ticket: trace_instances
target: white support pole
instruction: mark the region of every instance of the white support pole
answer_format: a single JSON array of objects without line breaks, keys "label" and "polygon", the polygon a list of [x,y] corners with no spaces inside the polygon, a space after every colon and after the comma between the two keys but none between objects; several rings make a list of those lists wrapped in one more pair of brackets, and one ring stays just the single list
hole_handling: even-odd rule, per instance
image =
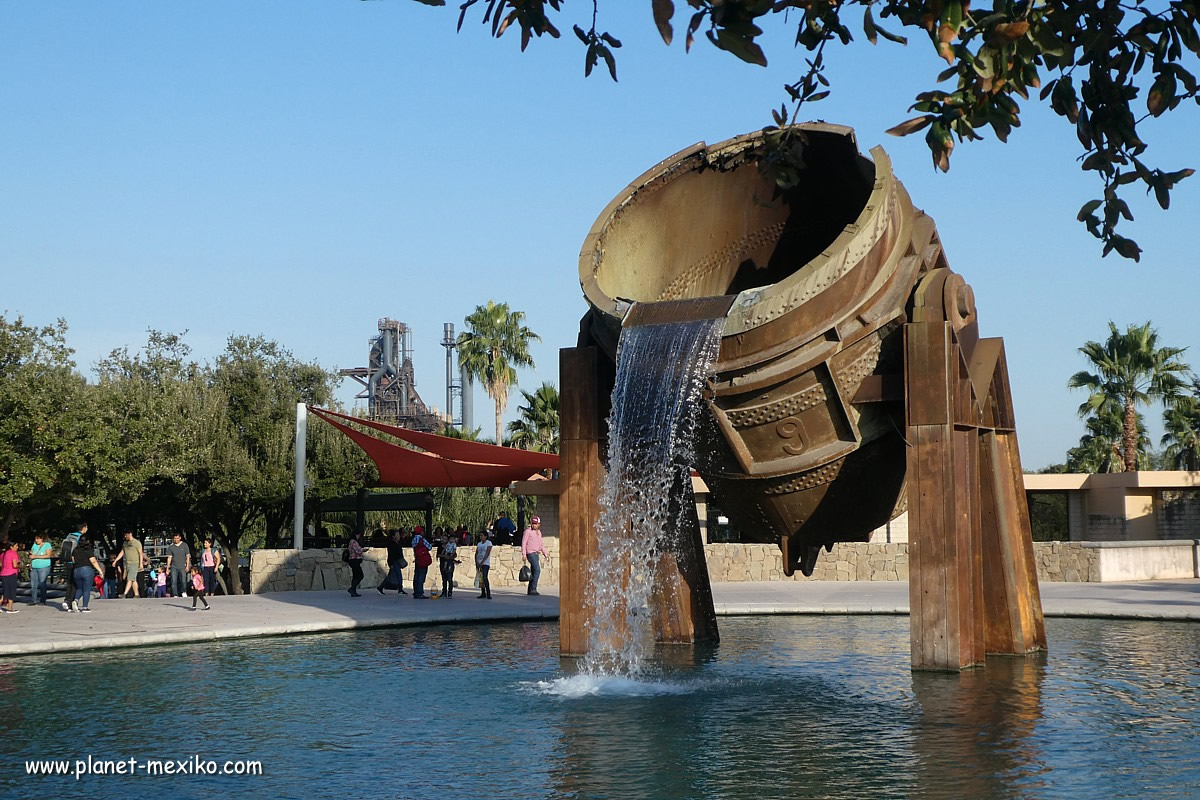
[{"label": "white support pole", "polygon": [[293,528],[294,538],[294,549],[303,550],[304,505],[305,495],[306,467],[306,431],[307,409],[306,404],[298,402],[296,412],[295,476],[294,524]]}]

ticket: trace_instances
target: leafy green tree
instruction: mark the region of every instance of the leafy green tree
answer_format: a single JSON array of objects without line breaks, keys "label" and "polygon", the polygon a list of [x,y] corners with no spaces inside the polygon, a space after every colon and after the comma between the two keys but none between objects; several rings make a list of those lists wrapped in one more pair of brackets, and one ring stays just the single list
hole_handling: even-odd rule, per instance
[{"label": "leafy green tree", "polygon": [[1188,365],[1179,358],[1187,348],[1159,346],[1158,334],[1149,322],[1142,325],[1129,325],[1123,333],[1110,321],[1110,335],[1104,343],[1088,341],[1079,349],[1095,371],[1079,371],[1068,380],[1068,387],[1087,389],[1090,397],[1078,408],[1081,417],[1113,405],[1123,409],[1121,450],[1124,469],[1128,471],[1138,469],[1139,437],[1137,406],[1159,400],[1166,404],[1175,398],[1185,384],[1181,376],[1189,371]]},{"label": "leafy green tree", "polygon": [[188,428],[202,389],[196,363],[190,360],[190,347],[183,341],[183,334],[171,334],[150,330],[145,348],[132,354],[127,347],[118,348],[97,364],[98,383],[95,388],[97,414],[96,461],[104,465],[103,473],[96,476],[96,491],[105,503],[129,504],[141,498],[152,484],[159,482],[179,483],[187,472],[192,455]]},{"label": "leafy green tree", "polygon": [[67,324],[61,318],[54,325],[38,327],[26,324],[21,316],[9,319],[0,314],[0,534],[7,534],[14,525],[25,525],[30,519],[64,508],[90,505],[82,494],[94,458],[92,398],[84,379],[75,370],[71,350],[66,343]]},{"label": "leafy green tree", "polygon": [[533,367],[534,363],[529,351],[532,341],[540,341],[540,337],[524,324],[525,312],[511,310],[507,304],[489,300],[465,318],[468,329],[460,334],[457,341],[459,367],[467,371],[471,378],[480,382],[495,404],[495,419],[496,443],[502,443],[502,414],[507,405],[509,388],[517,384],[517,367]]},{"label": "leafy green tree", "polygon": [[[803,159],[803,139],[785,129],[805,106],[830,94],[824,51],[828,44],[848,45],[854,38],[853,26],[873,45],[881,38],[905,46],[907,37],[888,28],[898,27],[929,41],[944,88],[921,92],[912,108],[922,113],[888,131],[901,137],[927,129],[925,140],[937,169],[946,171],[956,142],[979,140],[987,128],[1002,142],[1021,124],[1021,105],[1034,93],[1068,124],[1083,146],[1082,169],[1095,173],[1102,187],[1101,197],[1085,204],[1077,217],[1109,252],[1138,260],[1140,247],[1116,232],[1121,220],[1133,218],[1120,194],[1127,186],[1140,182],[1165,210],[1175,184],[1193,174],[1191,169],[1165,171],[1145,162],[1144,119],[1161,116],[1189,100],[1200,102],[1200,87],[1192,71],[1200,49],[1198,0],[1127,0],[1046,0],[1039,3],[1001,0],[975,10],[966,0],[687,0],[686,50],[701,32],[713,45],[749,63],[765,66],[768,58],[759,41],[770,21],[795,31],[794,44],[810,52],[794,81],[784,86],[785,102],[771,114],[780,134],[771,140],[773,153],[765,162],[781,185],[795,179],[795,165]],[[494,37],[519,28],[522,51],[534,37],[561,35],[551,18],[567,5],[560,0],[466,0],[460,5],[459,28],[471,7],[480,7]],[[618,77],[614,52],[622,46],[618,38],[597,27],[600,3],[582,4],[583,15],[572,29],[585,48],[584,75],[603,61],[613,81]],[[666,45],[674,40],[677,3],[672,0],[649,0],[654,23]],[[444,0],[418,0],[428,5],[444,5]]]},{"label": "leafy green tree", "polygon": [[1179,397],[1164,413],[1165,432],[1161,440],[1160,444],[1166,447],[1164,455],[1168,468],[1193,471],[1200,470],[1200,378],[1194,378],[1192,386],[1193,393]]},{"label": "leafy green tree", "polygon": [[[188,498],[195,511],[213,531],[233,566],[247,542],[247,535],[258,531],[266,541],[280,541],[280,532],[290,519],[294,486],[293,459],[295,407],[300,402],[326,406],[331,398],[336,377],[316,364],[301,362],[276,343],[259,337],[233,336],[207,375],[208,388],[195,431],[200,444],[195,465],[186,481]],[[318,477],[322,491],[348,490],[353,481],[350,474]],[[359,462],[345,450],[342,465],[352,469]],[[318,432],[315,442],[319,447],[337,448],[332,439],[325,443]],[[243,591],[236,572],[230,581],[236,594]],[[331,470],[332,464],[325,464],[320,469]]]},{"label": "leafy green tree", "polygon": [[524,449],[557,454],[559,447],[559,394],[553,383],[545,382],[533,393],[521,391],[526,403],[518,408],[519,418],[508,425],[512,445]]}]

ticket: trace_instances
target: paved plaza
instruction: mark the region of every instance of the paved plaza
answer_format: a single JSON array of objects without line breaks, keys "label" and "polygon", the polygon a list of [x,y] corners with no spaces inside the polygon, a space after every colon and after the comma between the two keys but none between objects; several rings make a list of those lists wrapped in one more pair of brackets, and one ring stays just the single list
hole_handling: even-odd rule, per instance
[{"label": "paved plaza", "polygon": [[[100,649],[408,625],[557,619],[559,606],[556,587],[548,586],[539,597],[527,597],[522,587],[495,588],[493,601],[482,600],[467,586],[448,599],[415,600],[409,595],[381,595],[369,589],[356,599],[341,591],[283,592],[211,598],[212,611],[191,611],[190,599],[92,600],[92,614],[66,613],[56,604],[34,607],[19,604],[20,614],[0,614],[0,656]],[[784,581],[756,583],[745,582],[713,584],[715,604],[719,615],[776,614],[908,614],[908,584],[904,582],[827,582]],[[1200,621],[1200,580],[1120,583],[1042,583],[1041,590],[1045,615]]]}]

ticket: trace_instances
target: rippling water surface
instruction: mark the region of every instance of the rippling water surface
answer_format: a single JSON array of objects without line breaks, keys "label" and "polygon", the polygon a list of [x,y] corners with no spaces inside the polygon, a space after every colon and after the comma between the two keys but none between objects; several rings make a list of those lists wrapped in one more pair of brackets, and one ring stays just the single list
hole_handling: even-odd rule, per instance
[{"label": "rippling water surface", "polygon": [[[1196,800],[1200,789],[1200,625],[1048,619],[1052,652],[1044,659],[993,658],[985,670],[956,675],[910,673],[905,617],[762,617],[722,619],[722,645],[701,654],[689,648],[659,648],[654,673],[639,681],[577,673],[557,656],[557,627],[552,623],[401,629],[16,659],[0,664],[0,797],[194,798],[223,796],[305,798],[944,798],[1142,798]],[[25,777],[26,758],[87,758],[259,759],[265,767],[261,777],[157,776]]]}]

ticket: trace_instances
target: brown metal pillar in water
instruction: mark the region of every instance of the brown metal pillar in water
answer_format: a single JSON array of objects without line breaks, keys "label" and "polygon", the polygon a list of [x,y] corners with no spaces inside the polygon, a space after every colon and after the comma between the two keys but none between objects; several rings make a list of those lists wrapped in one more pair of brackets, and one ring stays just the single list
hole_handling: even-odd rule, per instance
[{"label": "brown metal pillar in water", "polygon": [[605,361],[597,347],[580,347],[560,350],[560,445],[562,490],[560,496],[560,653],[565,656],[580,656],[587,652],[587,623],[590,612],[586,603],[586,589],[591,562],[597,551],[596,525],[599,515],[599,500],[604,474],[600,451],[603,402],[607,381],[602,381],[600,371]]},{"label": "brown metal pillar in water", "polygon": [[[704,549],[689,476],[685,486],[676,486],[672,494],[672,518],[680,519],[682,528],[677,533],[677,538],[660,557],[655,572],[655,584],[651,599],[655,640],[664,643],[688,644],[700,642],[716,643],[720,639]],[[677,508],[682,508],[682,513],[676,514]]]},{"label": "brown metal pillar in water", "polygon": [[919,670],[956,670],[984,663],[982,561],[978,505],[978,467],[977,432],[955,428],[954,418],[958,385],[959,357],[949,322],[932,321],[911,323],[905,327],[909,503],[910,623],[912,667]]},{"label": "brown metal pillar in water", "polygon": [[957,670],[982,664],[987,653],[1023,654],[1046,648],[1027,507],[1025,503],[1002,340],[978,338],[971,291],[959,276],[940,268],[925,275],[915,294],[912,319],[905,327],[905,398],[908,444],[911,659],[914,670]]},{"label": "brown metal pillar in water", "polygon": [[982,435],[982,485],[985,498],[983,530],[984,552],[984,580],[987,612],[986,631],[986,649],[988,653],[1018,655],[1046,649],[1047,643],[1032,541],[1028,506],[1024,489],[1003,345],[996,339],[998,353],[990,400],[999,421],[996,429]]}]

